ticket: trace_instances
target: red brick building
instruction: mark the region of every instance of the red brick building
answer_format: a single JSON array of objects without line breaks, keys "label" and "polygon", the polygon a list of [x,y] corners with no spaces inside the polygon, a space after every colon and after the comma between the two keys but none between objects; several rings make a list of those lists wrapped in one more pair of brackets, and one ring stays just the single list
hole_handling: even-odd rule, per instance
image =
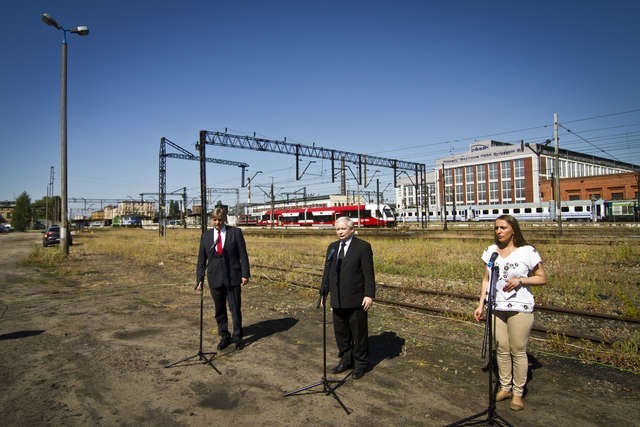
[{"label": "red brick building", "polygon": [[[624,173],[609,175],[561,179],[560,184],[560,199],[564,201],[567,200],[589,200],[593,199],[616,200],[638,200],[639,182],[639,173]],[[553,184],[552,180],[543,180],[540,184],[540,190],[541,200],[546,201],[554,200],[553,193]]]}]

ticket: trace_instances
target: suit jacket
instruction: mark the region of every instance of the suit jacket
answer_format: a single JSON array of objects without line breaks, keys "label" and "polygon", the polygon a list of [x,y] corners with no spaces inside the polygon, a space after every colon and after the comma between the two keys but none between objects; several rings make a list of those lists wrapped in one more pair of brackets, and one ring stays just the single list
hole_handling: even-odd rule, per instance
[{"label": "suit jacket", "polygon": [[323,296],[331,292],[331,308],[353,308],[360,307],[365,296],[375,299],[375,280],[372,249],[369,243],[353,236],[345,256],[340,264],[339,273],[337,268],[338,258],[339,240],[330,244],[327,249],[322,283],[320,292]]},{"label": "suit jacket", "polygon": [[214,247],[214,229],[208,230],[202,234],[199,247],[196,275],[197,282],[204,281],[205,269],[209,286],[215,288],[241,286],[241,277],[250,278],[250,270],[249,261],[244,238],[241,229],[227,225],[222,255],[217,254]]}]

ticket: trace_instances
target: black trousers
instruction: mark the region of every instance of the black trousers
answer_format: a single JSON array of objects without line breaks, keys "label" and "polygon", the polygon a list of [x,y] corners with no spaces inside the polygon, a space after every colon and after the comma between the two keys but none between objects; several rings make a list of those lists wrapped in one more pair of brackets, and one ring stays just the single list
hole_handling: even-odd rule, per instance
[{"label": "black trousers", "polygon": [[233,339],[239,339],[243,337],[241,306],[241,286],[235,286],[233,287],[222,287],[210,288],[215,308],[215,317],[218,328],[218,333],[220,337],[230,337],[227,313],[227,302],[233,323]]},{"label": "black trousers", "polygon": [[348,365],[353,365],[355,369],[362,369],[366,370],[368,367],[368,318],[367,313],[361,306],[356,308],[333,308],[333,317],[334,331],[337,345],[342,363]]}]

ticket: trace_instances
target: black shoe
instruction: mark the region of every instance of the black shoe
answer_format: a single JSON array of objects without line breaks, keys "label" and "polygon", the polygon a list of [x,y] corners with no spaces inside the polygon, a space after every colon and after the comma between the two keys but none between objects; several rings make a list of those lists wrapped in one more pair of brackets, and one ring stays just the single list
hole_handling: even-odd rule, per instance
[{"label": "black shoe", "polygon": [[238,350],[242,350],[245,346],[245,344],[243,340],[242,339],[238,339],[236,340],[235,341],[235,349]]},{"label": "black shoe", "polygon": [[353,370],[352,374],[352,378],[356,380],[362,378],[364,375],[366,370],[357,368]]},{"label": "black shoe", "polygon": [[232,342],[229,336],[223,336],[220,341],[217,347],[218,350],[222,350],[229,346]]},{"label": "black shoe", "polygon": [[338,374],[343,372],[347,370],[352,368],[352,365],[348,364],[343,364],[345,363],[341,362],[333,368],[332,373],[334,374]]}]

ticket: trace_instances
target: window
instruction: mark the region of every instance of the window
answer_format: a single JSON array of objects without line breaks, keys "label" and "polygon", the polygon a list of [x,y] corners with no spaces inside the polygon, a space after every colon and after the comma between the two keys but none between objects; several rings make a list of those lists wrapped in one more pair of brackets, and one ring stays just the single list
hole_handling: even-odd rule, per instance
[{"label": "window", "polygon": [[493,163],[489,164],[489,180],[492,181],[497,181],[498,179],[498,164],[496,163]]},{"label": "window", "polygon": [[486,204],[487,200],[487,194],[486,183],[484,182],[478,182],[478,203],[481,204]]},{"label": "window", "polygon": [[499,203],[500,201],[499,195],[498,172],[498,163],[491,163],[487,166],[489,166],[489,203]]},{"label": "window", "polygon": [[490,204],[491,203],[499,203],[499,190],[498,183],[497,181],[495,182],[490,182],[489,197]]},{"label": "window", "polygon": [[525,186],[525,176],[524,159],[519,159],[514,161],[514,167],[515,189],[515,202],[522,202],[526,201]]},{"label": "window", "polygon": [[485,165],[478,165],[476,168],[477,177],[477,181],[480,182],[484,182],[486,179],[485,169]]},{"label": "window", "polygon": [[456,203],[460,203],[460,204],[464,203],[464,191],[463,172],[463,168],[455,168],[455,183]]},{"label": "window", "polygon": [[511,163],[510,161],[502,161],[501,164],[501,173],[502,195],[502,202],[512,202],[512,194],[513,188],[512,184]]},{"label": "window", "polygon": [[465,176],[466,198],[466,204],[475,204],[475,170],[474,166],[467,166],[465,169]]},{"label": "window", "polygon": [[612,192],[611,197],[612,200],[624,200],[623,193],[619,192]]}]

